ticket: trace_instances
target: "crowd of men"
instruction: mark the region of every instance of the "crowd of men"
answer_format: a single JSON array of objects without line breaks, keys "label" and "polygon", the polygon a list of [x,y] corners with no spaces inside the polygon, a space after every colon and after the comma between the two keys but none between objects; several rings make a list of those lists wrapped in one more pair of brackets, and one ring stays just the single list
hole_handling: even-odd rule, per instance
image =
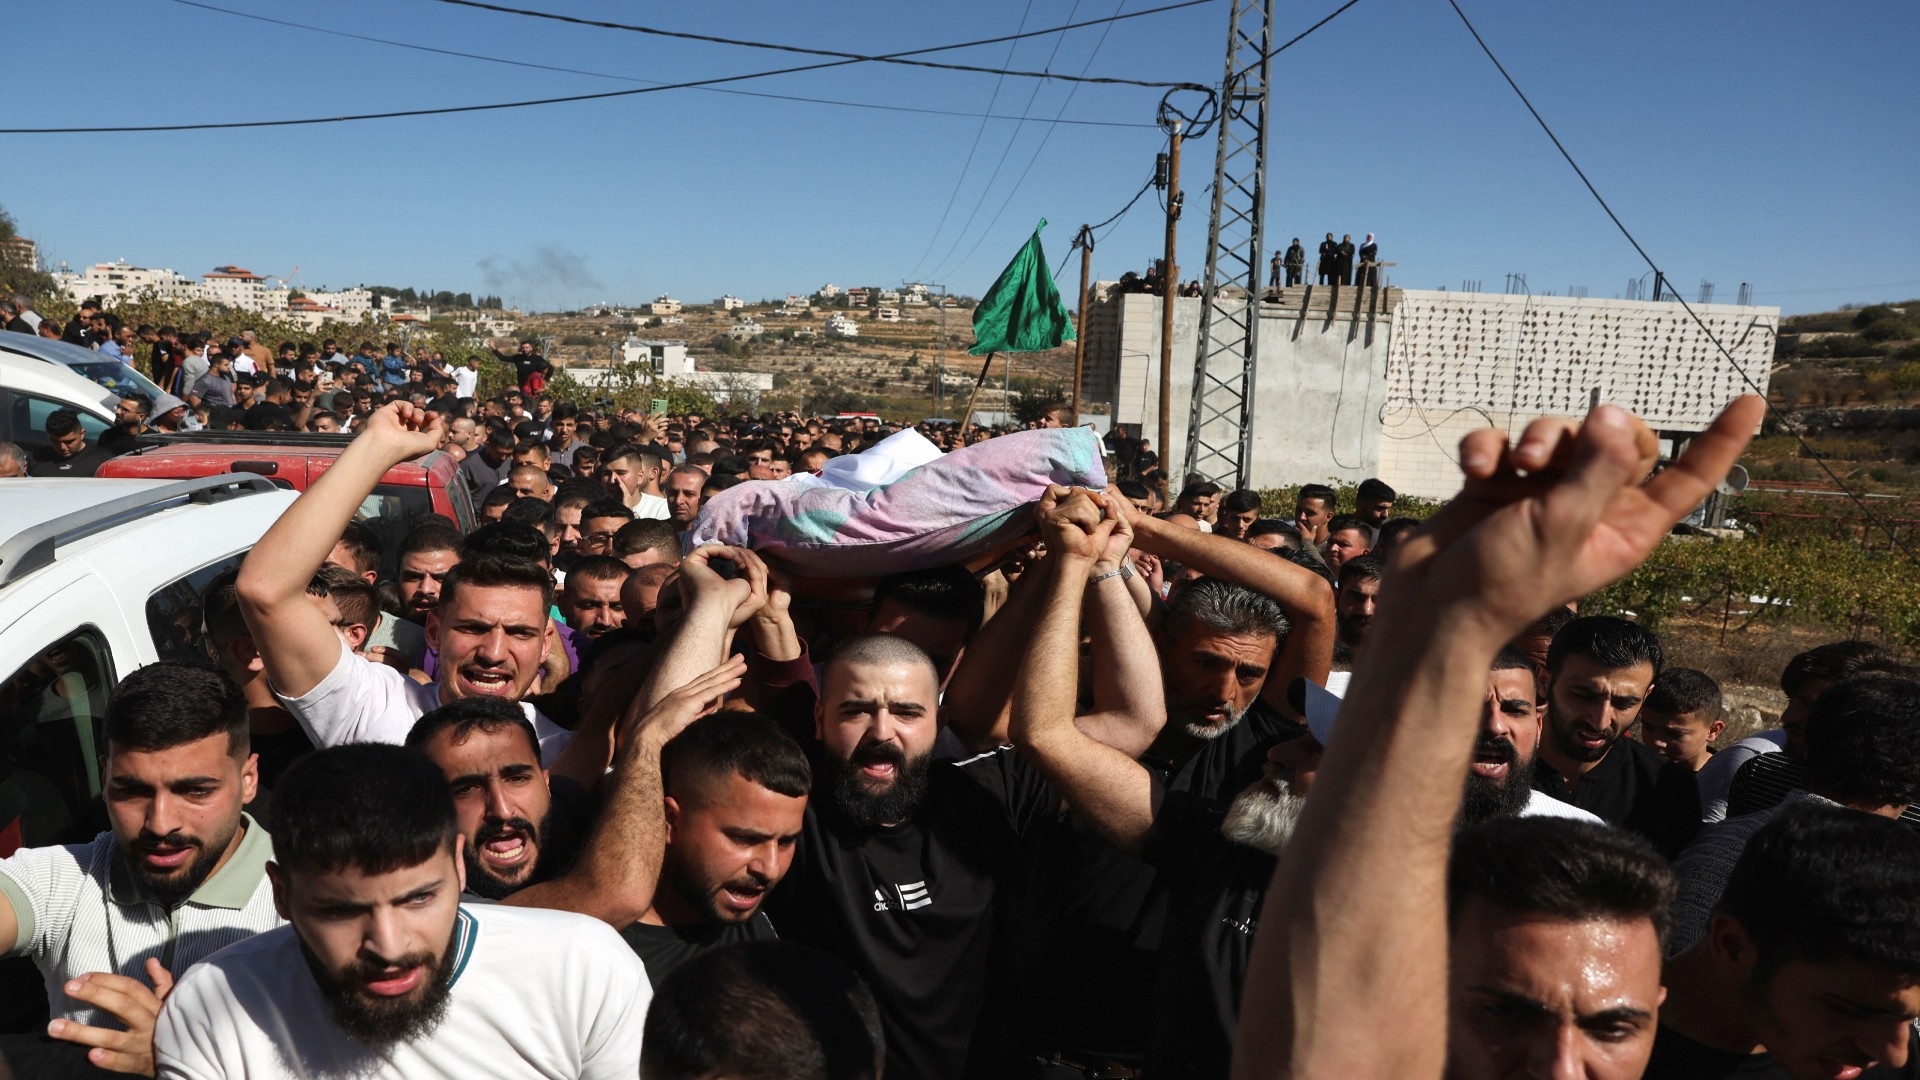
[{"label": "crowd of men", "polygon": [[[1618,409],[1462,443],[1463,493],[1425,523],[1397,516],[1390,486],[1301,487],[1290,513],[1198,479],[1170,493],[1139,480],[1142,445],[1115,437],[1109,489],[1054,488],[1030,510],[1037,539],[970,565],[935,566],[848,586],[798,578],[752,549],[684,542],[705,500],[742,483],[780,483],[877,442],[880,424],[588,414],[528,389],[477,405],[405,381],[342,425],[356,437],[200,604],[208,665],[155,663],[124,678],[104,715],[102,795],[112,828],[87,844],[25,849],[0,862],[0,945],[42,969],[51,1018],[45,1034],[0,1039],[16,1076],[317,1077],[327,1076],[822,1077],[1913,1077],[1920,1001],[1920,842],[1906,817],[1920,785],[1920,673],[1877,645],[1836,641],[1792,658],[1779,727],[1724,748],[1721,693],[1703,672],[1668,666],[1660,638],[1632,620],[1577,612],[1580,599],[1632,569],[1729,467],[1758,423],[1758,403],[1744,398],[1656,476],[1652,433]],[[388,468],[438,449],[455,454],[484,522],[467,534],[437,515],[411,521],[392,558],[357,513]]]}]

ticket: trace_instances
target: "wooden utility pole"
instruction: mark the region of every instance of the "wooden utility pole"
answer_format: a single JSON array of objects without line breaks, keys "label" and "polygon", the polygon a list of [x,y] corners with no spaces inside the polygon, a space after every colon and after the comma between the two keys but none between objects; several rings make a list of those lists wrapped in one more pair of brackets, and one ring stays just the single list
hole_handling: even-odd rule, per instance
[{"label": "wooden utility pole", "polygon": [[1169,153],[1166,196],[1167,207],[1164,258],[1161,270],[1163,303],[1160,352],[1157,450],[1162,466],[1163,475],[1169,482],[1169,492],[1178,488],[1171,483],[1170,413],[1171,371],[1175,300],[1178,294],[1179,276],[1175,263],[1177,223],[1180,211],[1179,166],[1182,140],[1179,121],[1169,123]]},{"label": "wooden utility pole", "polygon": [[1087,343],[1088,307],[1090,300],[1091,253],[1093,245],[1091,227],[1084,224],[1076,242],[1082,249],[1081,272],[1074,371],[1071,399],[1072,426],[1078,427],[1080,423],[1082,387]]}]

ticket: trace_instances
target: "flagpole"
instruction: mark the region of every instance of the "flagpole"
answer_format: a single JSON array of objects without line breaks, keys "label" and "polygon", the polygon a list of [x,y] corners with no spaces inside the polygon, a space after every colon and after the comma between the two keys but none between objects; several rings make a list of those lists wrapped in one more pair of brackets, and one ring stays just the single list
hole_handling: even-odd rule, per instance
[{"label": "flagpole", "polygon": [[998,352],[989,352],[986,358],[969,399],[965,412],[960,421],[958,429],[964,445],[971,417],[975,411],[975,407],[981,389],[988,376],[992,361]]},{"label": "flagpole", "polygon": [[1081,275],[1076,340],[1074,373],[1071,400],[1072,426],[1078,427],[1080,423],[1082,388],[1086,350],[1088,307],[1090,296],[1090,286],[1092,239],[1091,227],[1084,224],[1076,243],[1082,248]]}]

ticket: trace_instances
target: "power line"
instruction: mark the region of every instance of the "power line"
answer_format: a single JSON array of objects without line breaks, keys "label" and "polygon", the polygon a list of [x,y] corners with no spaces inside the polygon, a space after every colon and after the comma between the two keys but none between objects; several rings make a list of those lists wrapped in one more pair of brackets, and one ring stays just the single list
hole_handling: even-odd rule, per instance
[{"label": "power line", "polygon": [[[1209,96],[1210,108],[1203,106],[1198,117],[1189,117],[1173,106],[1171,100],[1172,90],[1161,101],[1162,117],[1175,116],[1186,122],[1188,139],[1203,136],[1218,117],[1218,98]],[[977,250],[1010,204],[1012,197],[1033,167],[1046,144],[1044,135],[1019,177],[973,247],[947,274],[951,276],[964,266]],[[1266,55],[1267,59],[1271,60],[1300,42],[1355,5],[1360,0],[1347,0],[1342,5]],[[1060,109],[1062,116],[1078,86],[1070,86],[1068,94]],[[1096,55],[1107,34],[1103,31],[1101,40],[1094,48]],[[1093,57],[1089,56],[1087,67],[1091,66]],[[1054,123],[1060,122],[1057,116]]]},{"label": "power line", "polygon": [[[161,132],[287,127],[482,112],[628,97],[671,90],[692,89],[775,76],[835,68],[866,62],[881,62],[908,56],[1000,43],[1019,37],[1041,36],[1080,26],[1096,25],[1107,20],[1091,20],[1079,24],[879,56],[863,56],[770,70],[620,90],[491,103],[274,120],[41,128],[0,128],[0,135],[89,134]],[[1210,94],[1212,89],[1192,83],[1156,83],[1119,79],[1088,79],[1093,82],[1198,90]],[[1198,6],[1215,0],[1184,0],[1176,3],[1123,16],[1129,18]],[[1029,77],[1053,78],[1045,74],[1008,72]],[[981,69],[985,73],[997,73],[996,69]]]},{"label": "power line", "polygon": [[[725,37],[578,17],[488,3],[477,0],[436,0],[452,5],[590,27],[610,29],[699,42],[871,62],[880,62],[976,73],[1010,75],[1019,77],[1161,88],[1194,87],[1199,84],[1144,81],[1112,77],[1076,77],[1040,72],[1000,69],[981,66],[911,59],[925,53],[960,47],[950,46],[943,49],[924,49],[878,56],[800,46]],[[1068,24],[1044,30],[979,41],[970,45],[993,44],[1026,36],[1041,36],[1119,20],[1210,3],[1215,0],[1185,0],[1177,3],[1132,14]]]},{"label": "power line", "polygon": [[[921,255],[903,280],[912,279],[917,275],[944,228],[984,134],[986,123],[984,117],[976,132],[938,223]],[[989,114],[996,104],[1004,80],[1003,76],[997,78],[987,107]],[[1016,30],[1022,32],[1032,9],[1032,0],[1028,0]],[[1006,64],[1011,64],[1017,44],[1009,44]]]},{"label": "power line", "polygon": [[[473,53],[348,32],[261,15],[192,0],[169,0],[177,4],[271,24],[359,41],[433,54],[550,72],[587,76],[657,87],[666,85],[659,82],[620,74],[532,62],[490,55]],[[987,120],[1013,120],[1018,118],[1008,114],[981,113],[744,90],[713,86],[690,87],[711,93],[874,110],[981,119],[983,128]],[[1151,124],[1111,121],[1075,119],[1060,121],[1070,125],[1133,128],[1151,128]]]},{"label": "power line", "polygon": [[[1078,89],[1078,84],[1071,84],[1053,120],[1042,134],[1027,162],[990,220],[967,253],[948,273],[952,276],[968,263],[1006,211],[1043,151],[1060,118],[1065,113]],[[1112,24],[1108,24],[1088,56],[1083,68],[1083,73],[1090,68],[1105,42]],[[1116,14],[1124,9],[1126,0],[1121,0],[1116,7]]]},{"label": "power line", "polygon": [[[1861,497],[1845,484],[1834,470],[1811,446],[1806,439],[1786,423],[1784,413],[1768,399],[1764,391],[1687,302],[1676,293],[1673,297],[1750,388],[1760,396],[1767,410],[1782,422],[1782,429],[1791,434],[1802,451],[1815,461],[1837,487],[1847,495],[1866,520],[1886,534],[1891,544],[1911,560],[1915,553],[1903,543],[1895,531],[1876,516]],[[1652,271],[1664,278],[1664,273],[1613,210],[1475,28],[1456,0],[1447,0],[1475,41],[1612,222]]]},{"label": "power line", "polygon": [[[996,163],[988,180],[985,184],[967,218],[956,235],[952,244],[940,263],[933,272],[933,277],[948,277],[968,260],[978,248],[1000,216],[998,212],[978,237],[973,248],[969,249],[967,256],[962,258],[961,262],[949,268],[947,264],[964,241],[965,233],[971,226],[990,193],[993,181],[999,174],[1018,139],[1036,101],[1043,84],[1035,81],[1027,103],[1023,106],[1021,122],[1015,124],[1003,149],[1001,156]],[[1064,32],[1056,40],[1044,67],[1050,68],[1066,36]],[[1075,0],[1069,15],[1070,23],[1079,6],[1081,0]],[[1090,54],[1087,64],[1083,66],[1083,71],[1091,66],[1092,58]],[[1019,180],[1016,180],[1008,195],[1019,186]],[[1069,92],[1078,88],[1070,85]],[[1024,172],[1020,179],[1024,179]],[[1111,23],[1107,26],[1110,30]],[[1004,210],[1004,202],[1001,209]]]}]

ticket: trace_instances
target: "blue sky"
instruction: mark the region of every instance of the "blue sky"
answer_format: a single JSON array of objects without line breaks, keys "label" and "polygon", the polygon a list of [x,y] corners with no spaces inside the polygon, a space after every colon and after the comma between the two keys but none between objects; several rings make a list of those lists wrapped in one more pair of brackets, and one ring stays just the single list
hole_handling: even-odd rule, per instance
[{"label": "blue sky", "polygon": [[[1151,124],[1159,92],[864,64],[735,84],[742,90],[1032,118],[1027,123],[856,109],[692,90],[493,113],[269,130],[0,137],[0,200],[55,257],[77,265],[118,258],[198,274],[226,262],[333,287],[362,281],[501,294],[546,309],[608,299],[767,297],[835,283],[945,282],[956,292],[980,293],[1042,216],[1051,260],[1062,258],[1079,223],[1107,218],[1138,189],[1164,139],[1154,128],[1049,125],[1053,118]],[[1612,4],[1461,0],[1465,9],[1619,214],[1690,299],[1704,277],[1729,302],[1742,281],[1789,312],[1920,296],[1920,141],[1911,137],[1920,93],[1920,4],[1866,0],[1836,8],[1771,0],[1616,0]],[[1401,286],[1499,289],[1508,272],[1525,273],[1532,290],[1617,295],[1644,269],[1441,0],[1365,0],[1275,61],[1267,247],[1297,236],[1375,232]],[[93,4],[16,4],[6,33],[19,42],[0,71],[8,127],[159,123],[315,116],[597,92],[634,83],[429,54],[278,26],[161,0],[102,0]],[[539,21],[419,0],[209,0],[240,11],[417,44],[667,83],[792,65],[808,58]],[[963,5],[520,0],[516,6],[707,33],[875,54],[998,35],[1157,6],[1158,0],[979,0]],[[1228,9],[1221,0],[1194,9],[939,56],[969,63],[1166,80],[1217,81]],[[1109,279],[1158,253],[1163,225],[1149,196],[1098,247],[1094,269]],[[1188,146],[1180,262],[1192,278],[1203,260],[1212,144]],[[1276,41],[1285,40],[1338,5],[1280,3]]]}]

